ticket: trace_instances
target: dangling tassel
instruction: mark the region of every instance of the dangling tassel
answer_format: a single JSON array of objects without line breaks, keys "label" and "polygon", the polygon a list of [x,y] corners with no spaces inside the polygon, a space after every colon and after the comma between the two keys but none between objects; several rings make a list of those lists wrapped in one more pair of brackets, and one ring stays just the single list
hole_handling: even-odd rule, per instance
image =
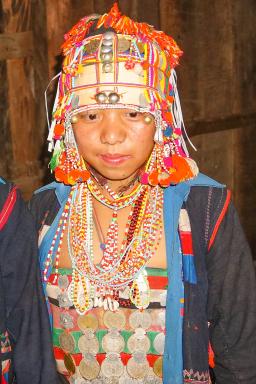
[{"label": "dangling tassel", "polygon": [[54,169],[56,181],[62,182],[67,185],[73,185],[77,183],[87,181],[90,177],[90,172],[86,168],[83,160],[81,156],[77,152],[76,148],[66,148],[61,154],[58,161],[58,166]]},{"label": "dangling tassel", "polygon": [[165,149],[163,145],[156,144],[154,149],[155,155],[154,160],[152,160],[149,169],[146,168],[145,172],[141,174],[140,179],[141,184],[148,184],[152,186],[156,186],[159,185],[164,188],[168,187],[172,184],[174,185],[178,183],[195,177],[198,173],[198,169],[195,162],[192,159],[180,156],[176,154],[172,154],[169,156],[165,156]]}]

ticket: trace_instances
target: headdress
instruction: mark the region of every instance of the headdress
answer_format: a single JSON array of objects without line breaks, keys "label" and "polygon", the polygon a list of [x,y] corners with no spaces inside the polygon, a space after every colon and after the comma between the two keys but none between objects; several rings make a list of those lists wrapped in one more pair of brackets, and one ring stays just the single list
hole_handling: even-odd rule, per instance
[{"label": "headdress", "polygon": [[155,140],[157,146],[155,159],[159,159],[155,167],[148,172],[144,173],[141,179],[142,183],[166,186],[194,177],[197,172],[196,164],[189,158],[183,135],[185,131],[176,83],[176,75],[174,69],[177,64],[182,53],[175,41],[169,36],[145,23],[139,23],[120,13],[116,2],[109,13],[100,16],[95,14],[82,18],[65,36],[65,41],[62,46],[64,57],[62,69],[59,77],[58,88],[53,110],[53,115],[48,138],[50,151],[54,150],[50,165],[55,174],[57,180],[64,181],[67,185],[88,179],[88,171],[82,169],[82,161],[74,151],[75,143],[71,122],[73,116],[82,111],[98,108],[130,108],[142,112],[150,112],[155,118],[156,129]]}]

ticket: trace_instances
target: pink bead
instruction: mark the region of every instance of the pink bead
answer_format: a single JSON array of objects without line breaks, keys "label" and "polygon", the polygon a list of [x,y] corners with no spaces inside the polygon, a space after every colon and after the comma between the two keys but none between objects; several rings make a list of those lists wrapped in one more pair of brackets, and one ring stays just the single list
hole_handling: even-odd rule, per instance
[{"label": "pink bead", "polygon": [[180,128],[174,128],[173,133],[179,136],[181,136],[181,132],[182,133]]},{"label": "pink bead", "polygon": [[164,157],[164,159],[163,159],[165,167],[169,168],[173,166],[173,162],[171,157]]},{"label": "pink bead", "polygon": [[148,178],[149,174],[148,173],[144,173],[140,176],[140,180],[141,184],[147,185],[148,183]]}]

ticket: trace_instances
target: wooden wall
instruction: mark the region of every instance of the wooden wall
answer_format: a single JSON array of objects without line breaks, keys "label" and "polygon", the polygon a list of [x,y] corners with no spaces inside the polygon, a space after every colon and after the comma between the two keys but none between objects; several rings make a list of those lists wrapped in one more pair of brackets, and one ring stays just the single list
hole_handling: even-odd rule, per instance
[{"label": "wooden wall", "polygon": [[26,194],[41,183],[43,172],[40,161],[42,146],[44,142],[45,130],[44,97],[43,93],[48,79],[47,36],[45,5],[43,1],[18,0],[14,1],[8,0],[2,0],[0,11],[0,50],[1,96],[1,117],[0,140],[1,150],[0,173],[20,185]]},{"label": "wooden wall", "polygon": [[[190,153],[198,162],[202,171],[228,185],[233,190],[233,196],[252,248],[256,248],[255,226],[256,222],[256,192],[255,157],[256,141],[254,132],[256,123],[256,78],[255,74],[256,34],[256,2],[252,0],[119,0],[120,7],[123,12],[136,19],[148,22],[172,35],[178,42],[185,52],[178,70],[178,82],[186,125],[190,136],[198,149],[197,154],[191,149]],[[106,12],[112,6],[112,0],[1,0],[0,5],[0,37],[1,115],[0,138],[1,151],[0,174],[16,181],[22,188],[27,197],[33,188],[43,182],[47,160],[45,148],[46,124],[43,97],[44,90],[48,81],[57,71],[60,65],[59,48],[65,32],[85,14]],[[51,87],[48,94],[49,105],[51,105],[55,87]]]}]

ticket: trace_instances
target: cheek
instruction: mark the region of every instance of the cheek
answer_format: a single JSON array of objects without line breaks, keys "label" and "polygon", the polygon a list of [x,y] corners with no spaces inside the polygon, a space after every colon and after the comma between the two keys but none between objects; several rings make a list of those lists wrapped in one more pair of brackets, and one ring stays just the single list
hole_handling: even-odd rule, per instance
[{"label": "cheek", "polygon": [[137,145],[137,146],[141,146],[144,148],[149,148],[153,147],[154,143],[154,139],[155,127],[153,126],[143,126],[143,128],[138,131],[134,134],[132,138],[133,140]]},{"label": "cheek", "polygon": [[74,129],[74,133],[77,145],[78,145],[78,149],[82,152],[91,148],[92,148],[97,139],[97,134],[95,130],[86,129],[82,127],[75,127]]}]

